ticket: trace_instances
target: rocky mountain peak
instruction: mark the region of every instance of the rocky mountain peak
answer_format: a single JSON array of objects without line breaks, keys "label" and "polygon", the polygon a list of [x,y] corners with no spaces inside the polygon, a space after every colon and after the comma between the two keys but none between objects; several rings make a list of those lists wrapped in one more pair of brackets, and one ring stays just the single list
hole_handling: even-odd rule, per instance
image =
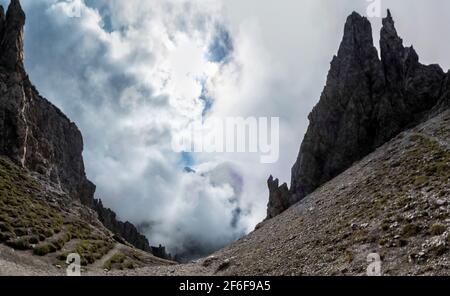
[{"label": "rocky mountain peak", "polygon": [[403,39],[399,37],[395,25],[391,12],[388,9],[388,14],[386,18],[383,19],[383,26],[381,30],[380,42],[381,56],[386,76],[386,81],[390,83],[390,87],[402,87],[401,83],[407,73],[408,69],[415,67],[419,62],[419,58],[413,47],[405,48],[403,44]]},{"label": "rocky mountain peak", "polygon": [[397,32],[395,28],[395,22],[393,18],[390,10],[388,8],[387,12],[387,16],[382,20],[383,27],[382,29],[385,33],[388,32],[392,35],[394,35],[398,37]]},{"label": "rocky mountain peak", "polygon": [[445,106],[443,86],[447,76],[438,65],[422,65],[416,52],[413,47],[404,48],[402,39],[398,35],[392,15],[389,10],[383,21],[380,40],[381,60],[373,43],[371,23],[366,18],[354,12],[348,17],[344,29],[344,35],[337,55],[333,58],[325,86],[319,101],[309,116],[310,124],[301,146],[298,158],[292,169],[291,187],[288,194],[283,186],[276,188],[277,182],[269,179],[269,192],[268,219],[278,214],[299,201],[373,151],[407,128],[415,125],[422,121],[438,102]]},{"label": "rocky mountain peak", "polygon": [[388,9],[388,16],[382,19],[382,23],[383,25],[381,31],[380,46],[381,50],[382,60],[386,62],[384,56],[388,54],[395,54],[402,57],[405,50],[403,46],[403,40],[399,37],[396,29],[394,20],[393,20],[391,12]]},{"label": "rocky mountain peak", "polygon": [[[373,46],[372,32],[372,28],[370,23],[367,18],[363,17],[359,14],[354,11],[347,19],[344,30],[344,34],[339,51],[339,55],[341,56],[345,53],[351,53],[351,52],[359,49],[363,49],[367,47],[372,48]],[[352,51],[346,51],[346,49],[350,49]]]},{"label": "rocky mountain peak", "polygon": [[359,71],[368,72],[372,76],[379,76],[379,72],[381,72],[381,65],[378,56],[378,52],[374,45],[373,40],[372,28],[368,19],[355,12],[353,12],[347,19],[344,29],[344,35],[339,48],[337,56],[334,57],[332,61],[328,79],[328,83],[341,80],[341,82],[347,84],[352,83],[351,79],[346,79],[346,82],[341,79],[335,79],[340,76],[344,77],[342,73],[355,70]]},{"label": "rocky mountain peak", "polygon": [[1,65],[10,70],[16,69],[16,67],[23,68],[24,52],[24,28],[26,17],[19,0],[12,0],[6,13],[6,17],[4,17],[4,11],[2,6],[0,14],[1,50],[2,52],[0,61]]}]

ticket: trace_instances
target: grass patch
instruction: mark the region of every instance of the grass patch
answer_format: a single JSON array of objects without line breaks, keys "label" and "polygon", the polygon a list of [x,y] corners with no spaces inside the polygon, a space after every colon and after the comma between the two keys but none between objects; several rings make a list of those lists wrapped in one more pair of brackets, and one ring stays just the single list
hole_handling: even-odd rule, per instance
[{"label": "grass patch", "polygon": [[381,229],[384,231],[388,231],[390,228],[390,223],[383,222],[381,226]]},{"label": "grass patch", "polygon": [[78,239],[85,240],[89,239],[92,233],[92,229],[91,228],[88,224],[81,221],[75,221],[70,224],[68,232],[70,233],[70,234],[72,238],[76,238]]},{"label": "grass patch", "polygon": [[447,227],[441,224],[436,224],[438,223],[431,225],[429,231],[431,235],[436,236],[441,235],[446,231]]},{"label": "grass patch", "polygon": [[[51,254],[63,249],[67,242],[73,239],[81,240],[79,244],[70,253],[79,253],[82,259],[82,265],[90,264],[99,259],[112,249],[114,243],[105,234],[98,232],[88,223],[77,218],[72,217],[56,204],[47,200],[46,196],[51,195],[35,180],[28,176],[28,172],[19,167],[6,157],[0,156],[0,243],[6,243],[13,248],[19,250],[32,249],[35,255],[44,256]],[[65,249],[63,254],[55,255],[59,259],[66,259],[65,251],[70,251]]]},{"label": "grass patch", "polygon": [[428,177],[426,176],[419,176],[415,178],[414,182],[414,186],[418,187],[422,187],[428,185],[429,181]]},{"label": "grass patch", "polygon": [[[132,269],[136,268],[136,264],[133,259],[130,258],[126,255],[120,252],[115,254],[104,264],[103,268],[108,270],[117,269],[123,270],[126,269]],[[132,257],[135,257],[135,254],[133,254]]]},{"label": "grass patch", "polygon": [[345,250],[345,253],[344,253],[346,261],[349,263],[353,262],[354,258],[353,252],[350,250],[349,249]]},{"label": "grass patch", "polygon": [[9,240],[5,243],[9,246],[15,249],[20,250],[26,250],[31,249],[31,244],[30,244],[28,239],[26,238],[19,238],[15,239]]},{"label": "grass patch", "polygon": [[103,269],[111,270],[114,265],[120,265],[119,269],[120,268],[127,258],[123,253],[116,253],[106,262],[105,263],[103,267],[105,268]]},{"label": "grass patch", "polygon": [[[11,247],[19,249],[30,248],[27,244],[27,238],[19,238],[31,235],[41,241],[49,237],[53,236],[55,232],[60,232],[63,224],[63,217],[53,209],[44,201],[36,197],[44,191],[39,183],[27,176],[25,172],[6,157],[0,156],[0,242],[8,242]],[[37,243],[34,238],[32,243],[28,241],[28,245]]]},{"label": "grass patch", "polygon": [[123,265],[124,268],[129,269],[134,269],[135,267],[133,262],[131,261],[125,261]]},{"label": "grass patch", "polygon": [[57,247],[54,244],[50,243],[44,243],[39,245],[34,248],[34,254],[40,256],[44,256],[48,254],[53,253],[57,251]]},{"label": "grass patch", "polygon": [[421,230],[420,226],[411,223],[406,225],[402,228],[401,235],[403,239],[406,239],[412,237],[413,237],[419,234]]},{"label": "grass patch", "polygon": [[111,242],[102,240],[83,240],[75,247],[75,252],[79,254],[81,258],[81,264],[84,266],[91,264],[100,259],[106,254],[113,248],[113,244]]}]

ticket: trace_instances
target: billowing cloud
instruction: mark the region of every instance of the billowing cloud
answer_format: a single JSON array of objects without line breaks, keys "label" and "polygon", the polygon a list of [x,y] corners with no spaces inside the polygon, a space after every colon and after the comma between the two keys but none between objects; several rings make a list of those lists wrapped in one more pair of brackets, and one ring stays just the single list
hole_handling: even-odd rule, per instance
[{"label": "billowing cloud", "polygon": [[[290,168],[294,162],[307,124],[307,115],[317,101],[324,84],[331,59],[339,44],[346,17],[353,9],[365,14],[368,1],[298,0],[265,1],[249,0],[153,0],[80,0],[80,18],[73,18],[66,0],[22,0],[27,13],[26,42],[26,66],[32,80],[43,95],[63,110],[81,128],[85,141],[85,159],[88,175],[97,185],[97,195],[122,218],[140,225],[153,244],[165,244],[172,253],[191,255],[210,252],[234,240],[251,229],[264,217],[267,200],[266,180],[271,173],[287,182],[290,178]],[[264,166],[256,154],[215,154],[175,153],[171,147],[172,137],[194,121],[202,121],[207,116],[280,117],[280,161]],[[449,36],[450,4],[445,0],[436,0],[431,3],[419,0],[382,0],[383,8],[391,7],[405,42],[414,44],[424,63],[441,63],[445,69],[450,66],[450,44],[441,42],[441,36]],[[374,18],[374,35],[378,35],[381,19]]]}]

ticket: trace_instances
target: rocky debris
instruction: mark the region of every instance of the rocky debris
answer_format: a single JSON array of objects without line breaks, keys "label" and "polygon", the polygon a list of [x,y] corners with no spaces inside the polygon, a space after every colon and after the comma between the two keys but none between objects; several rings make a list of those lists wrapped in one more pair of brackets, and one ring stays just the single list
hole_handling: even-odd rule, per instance
[{"label": "rocky debris", "polygon": [[221,262],[217,268],[216,272],[221,272],[229,268],[231,264],[231,260],[229,259],[225,259],[225,260]]},{"label": "rocky debris", "polygon": [[94,201],[95,185],[87,179],[82,155],[83,149],[83,139],[81,133],[75,124],[68,119],[60,110],[40,95],[30,81],[23,66],[24,52],[24,36],[25,14],[21,7],[19,0],[12,0],[5,15],[3,9],[0,5],[0,155],[7,156],[20,166],[44,176],[57,186],[59,190],[67,192],[73,199],[80,200],[83,204],[96,210],[101,219],[110,230],[118,234],[137,247],[149,251],[150,247],[147,240],[136,229],[130,222],[125,223],[117,221],[115,215],[111,210],[103,208],[102,204]]},{"label": "rocky debris", "polygon": [[[318,103],[309,116],[310,124],[303,141],[297,161],[293,167],[288,207],[269,202],[268,219],[281,209],[289,207],[301,200],[320,186],[333,178],[407,128],[418,124],[440,102],[445,103],[442,87],[446,80],[446,75],[438,65],[425,66],[419,63],[419,58],[413,47],[403,47],[403,40],[398,36],[390,10],[383,20],[380,42],[381,61],[373,44],[371,23],[365,18],[354,12],[349,16],[345,25],[344,36],[337,55],[333,58],[325,87]],[[271,198],[276,191],[271,188],[270,192]]]},{"label": "rocky debris", "polygon": [[207,267],[211,266],[211,265],[219,260],[219,258],[215,256],[210,256],[204,260],[202,264],[203,267]]}]

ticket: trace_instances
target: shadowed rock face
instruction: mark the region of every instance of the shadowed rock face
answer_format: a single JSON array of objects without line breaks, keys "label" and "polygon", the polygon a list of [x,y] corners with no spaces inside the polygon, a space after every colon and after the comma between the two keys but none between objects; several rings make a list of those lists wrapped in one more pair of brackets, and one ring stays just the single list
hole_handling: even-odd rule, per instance
[{"label": "shadowed rock face", "polygon": [[285,182],[282,186],[279,186],[279,179],[274,179],[271,175],[268,181],[269,193],[270,193],[268,209],[267,214],[267,218],[269,219],[273,218],[290,207],[290,203],[289,199],[291,195],[290,195],[288,186]]},{"label": "shadowed rock face", "polygon": [[85,205],[97,210],[100,220],[105,221],[105,226],[115,233],[121,236],[137,247],[146,250],[151,250],[148,241],[132,224],[117,221],[114,212],[108,209],[104,209],[100,201],[94,201],[95,186],[87,179],[82,155],[83,147],[82,135],[76,125],[72,122],[56,107],[42,97],[31,83],[25,71],[23,63],[24,55],[24,35],[25,15],[18,0],[12,0],[5,16],[3,7],[0,7],[0,154],[7,156],[20,166],[45,176],[72,197],[79,200]]},{"label": "shadowed rock face", "polygon": [[447,74],[443,87],[442,92],[442,96],[440,101],[434,110],[434,113],[440,113],[444,111],[449,108],[450,108],[450,70]]},{"label": "shadowed rock face", "polygon": [[0,61],[0,109],[1,134],[0,153],[8,156],[21,166],[48,176],[50,180],[69,192],[73,196],[88,204],[92,202],[95,186],[87,180],[84,171],[84,165],[82,157],[83,143],[81,134],[77,127],[58,109],[41,96],[30,82],[23,66],[23,52],[25,15],[18,1],[11,1],[5,18],[0,21],[2,25]]},{"label": "shadowed rock face", "polygon": [[[129,222],[123,222],[118,220],[115,212],[110,209],[104,207],[101,200],[94,200],[94,210],[99,214],[99,219],[105,227],[111,230],[122,237],[129,243],[138,248],[150,252],[152,250],[146,237],[139,233],[137,229],[134,225]],[[160,254],[153,253],[156,257],[167,258],[158,255]]]},{"label": "shadowed rock face", "polygon": [[[373,44],[371,24],[366,18],[354,12],[349,16],[345,25],[344,36],[337,55],[332,60],[326,84],[319,102],[309,116],[310,124],[302,144],[298,158],[292,169],[291,189],[287,199],[288,207],[298,202],[316,189],[348,168],[354,163],[370,153],[405,129],[420,122],[438,102],[444,106],[448,99],[444,100],[444,84],[447,76],[438,65],[422,65],[413,47],[405,48],[402,39],[398,36],[390,11],[383,21],[380,41],[381,61]],[[268,219],[282,212],[272,205],[281,203],[272,200],[279,196],[272,193],[278,191],[271,188]]]},{"label": "shadowed rock face", "polygon": [[12,0],[5,17],[3,8],[1,8],[0,15],[0,31],[2,35],[1,46],[2,53],[1,60],[2,65],[11,70],[15,70],[17,68],[23,68],[23,61],[24,57],[23,52],[24,33],[23,29],[25,22],[25,14],[22,9],[19,0]]}]

